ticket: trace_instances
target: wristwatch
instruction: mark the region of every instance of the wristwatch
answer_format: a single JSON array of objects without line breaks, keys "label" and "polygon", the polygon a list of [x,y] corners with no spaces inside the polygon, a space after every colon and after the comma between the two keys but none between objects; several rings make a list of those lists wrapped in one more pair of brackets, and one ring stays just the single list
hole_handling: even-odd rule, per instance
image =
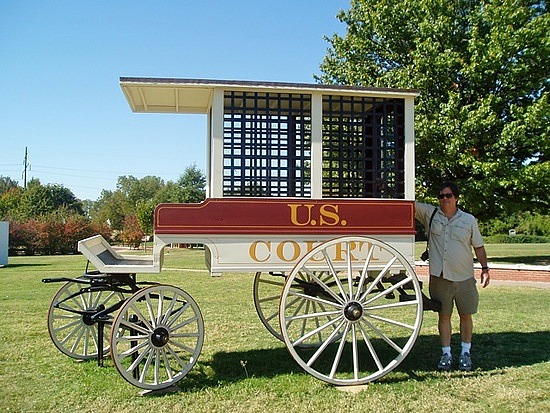
[{"label": "wristwatch", "polygon": [[481,269],[484,270],[489,270],[489,267],[487,266],[482,266]]}]

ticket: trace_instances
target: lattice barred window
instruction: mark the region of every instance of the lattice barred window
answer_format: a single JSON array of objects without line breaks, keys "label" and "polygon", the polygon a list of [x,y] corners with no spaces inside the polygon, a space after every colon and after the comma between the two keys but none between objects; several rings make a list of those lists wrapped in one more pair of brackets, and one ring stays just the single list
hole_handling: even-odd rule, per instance
[{"label": "lattice barred window", "polygon": [[310,176],[311,118],[311,96],[303,94],[270,93],[227,91],[224,97],[224,149],[223,192],[224,196],[300,197],[309,197],[311,192]]},{"label": "lattice barred window", "polygon": [[350,197],[396,198],[404,198],[404,99],[367,98],[348,96],[323,96],[323,197],[333,197],[337,198]]}]

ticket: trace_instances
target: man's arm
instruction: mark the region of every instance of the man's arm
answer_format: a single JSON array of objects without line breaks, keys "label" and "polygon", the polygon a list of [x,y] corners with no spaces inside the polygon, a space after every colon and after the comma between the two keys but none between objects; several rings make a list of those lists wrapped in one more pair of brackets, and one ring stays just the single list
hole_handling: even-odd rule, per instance
[{"label": "man's arm", "polygon": [[475,253],[478,260],[482,267],[481,276],[481,284],[484,289],[490,282],[489,268],[488,267],[486,249],[485,251],[484,245],[480,247],[474,248]]}]

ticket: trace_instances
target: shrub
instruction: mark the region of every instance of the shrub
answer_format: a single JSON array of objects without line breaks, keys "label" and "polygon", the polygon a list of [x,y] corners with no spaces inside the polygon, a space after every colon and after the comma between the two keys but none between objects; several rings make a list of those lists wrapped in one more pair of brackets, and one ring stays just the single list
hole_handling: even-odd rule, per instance
[{"label": "shrub", "polygon": [[521,235],[511,236],[502,234],[492,235],[493,236],[484,237],[484,241],[487,243],[504,243],[508,244],[531,243],[550,243],[550,237],[539,236],[533,235],[527,235],[519,234]]},{"label": "shrub", "polygon": [[94,223],[82,215],[76,214],[60,214],[54,213],[37,219],[29,219],[25,221],[21,221],[11,220],[9,234],[9,254],[14,255],[21,253],[28,255],[43,254],[47,255],[58,254],[76,253],[78,241],[96,234],[100,234],[108,239],[110,234],[110,228],[105,224]]},{"label": "shrub", "polygon": [[511,229],[515,229],[517,235],[537,236],[550,237],[550,215],[544,215],[528,212],[523,212],[503,218],[495,218],[485,222],[479,222],[480,229],[483,235],[486,236],[499,235],[497,234],[508,236],[508,231]]}]

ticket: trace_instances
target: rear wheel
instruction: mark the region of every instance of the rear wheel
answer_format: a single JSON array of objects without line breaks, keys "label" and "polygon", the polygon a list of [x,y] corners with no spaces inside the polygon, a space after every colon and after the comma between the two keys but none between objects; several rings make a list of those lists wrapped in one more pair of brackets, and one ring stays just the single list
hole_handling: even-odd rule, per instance
[{"label": "rear wheel", "polygon": [[256,311],[261,321],[269,332],[278,339],[283,340],[280,332],[278,314],[280,296],[283,289],[286,278],[284,274],[275,274],[263,272],[257,272],[254,279],[253,294]]},{"label": "rear wheel", "polygon": [[292,356],[305,371],[326,382],[337,385],[355,385],[367,383],[383,376],[397,367],[413,347],[420,330],[422,319],[422,296],[420,284],[410,263],[394,248],[380,241],[365,237],[343,237],[320,244],[300,260],[288,276],[282,292],[279,308],[279,319],[283,340]]},{"label": "rear wheel", "polygon": [[51,302],[48,313],[48,328],[50,336],[55,346],[63,353],[72,358],[83,360],[97,358],[101,347],[105,355],[109,350],[108,340],[112,317],[109,313],[103,317],[105,331],[103,343],[98,343],[98,323],[91,317],[99,312],[123,300],[123,293],[107,290],[93,290],[89,288],[90,284],[85,282],[80,283],[71,281],[63,285],[54,296]]}]

